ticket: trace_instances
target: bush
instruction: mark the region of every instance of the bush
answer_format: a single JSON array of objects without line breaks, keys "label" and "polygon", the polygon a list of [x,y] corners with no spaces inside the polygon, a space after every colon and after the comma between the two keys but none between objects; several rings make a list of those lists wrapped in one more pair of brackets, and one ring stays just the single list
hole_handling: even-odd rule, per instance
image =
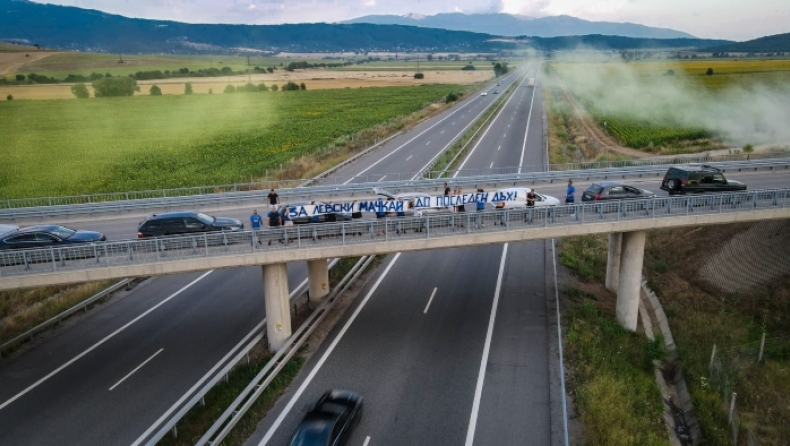
[{"label": "bush", "polygon": [[460,70],[476,70],[476,67],[474,65],[470,64],[469,64],[465,66]]},{"label": "bush", "polygon": [[674,76],[675,73],[674,70],[670,69],[663,74],[665,76]]},{"label": "bush", "polygon": [[414,76],[415,79],[424,79],[424,74],[422,73],[415,73]]},{"label": "bush", "polygon": [[193,89],[191,83],[185,83],[185,88],[184,93],[185,95],[189,95],[193,94]]},{"label": "bush", "polygon": [[224,92],[225,93],[234,93],[236,92],[236,88],[233,85],[229,84],[225,87]]},{"label": "bush", "polygon": [[285,91],[297,91],[301,88],[296,83],[289,81],[289,82],[284,85],[283,84],[282,90]]},{"label": "bush", "polygon": [[18,74],[15,76],[17,81],[24,81],[25,79],[25,75],[19,74]]},{"label": "bush", "polygon": [[714,73],[712,68],[708,68],[706,71],[706,75],[710,76]]},{"label": "bush", "polygon": [[264,92],[268,91],[268,89],[264,83],[260,83],[257,88],[259,92]]},{"label": "bush", "polygon": [[135,91],[139,91],[139,88],[135,79],[128,77],[103,77],[92,82],[92,85],[94,89],[94,95],[97,97],[108,97],[131,96],[133,95]]},{"label": "bush", "polygon": [[299,87],[301,88],[299,89],[303,91],[306,90],[306,84],[303,82],[302,82]]},{"label": "bush", "polygon": [[459,96],[458,95],[458,94],[454,92],[450,92],[446,97],[446,103],[449,103],[457,100]]},{"label": "bush", "polygon": [[237,91],[242,88],[243,88],[243,91],[250,92],[258,92],[258,87],[251,83],[247,83],[244,87],[239,87],[239,89],[237,89]]},{"label": "bush", "polygon": [[749,144],[747,144],[743,147],[743,151],[746,153],[750,153],[754,151],[753,145]]},{"label": "bush", "polygon": [[79,83],[77,84],[72,86],[71,88],[71,92],[78,98],[84,99],[85,98],[89,98],[89,92],[85,84],[83,83]]},{"label": "bush", "polygon": [[274,84],[271,87],[271,91],[275,92],[278,91],[279,88],[278,85]]},{"label": "bush", "polygon": [[8,94],[6,99],[9,101],[13,100],[13,96],[10,94]]},{"label": "bush", "polygon": [[161,96],[162,94],[161,88],[156,85],[154,85],[150,88],[149,92],[151,96]]}]

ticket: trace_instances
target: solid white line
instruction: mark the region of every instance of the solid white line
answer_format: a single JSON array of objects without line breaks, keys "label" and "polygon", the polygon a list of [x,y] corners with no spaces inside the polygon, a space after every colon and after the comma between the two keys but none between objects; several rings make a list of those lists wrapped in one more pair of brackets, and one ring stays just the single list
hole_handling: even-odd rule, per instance
[{"label": "solid white line", "polygon": [[[458,173],[460,172],[471,157],[474,152],[479,145],[484,139],[486,135],[490,129],[504,110],[506,109],[508,104],[512,99],[515,95],[511,95],[506,102],[499,112],[489,125],[488,127],[461,164],[458,168],[456,172],[453,176],[453,178],[457,177]],[[526,79],[526,76],[522,81],[517,88],[521,86]]]},{"label": "solid white line", "polygon": [[141,368],[155,357],[164,350],[161,347],[160,350],[159,350],[150,357],[143,362],[137,367],[130,372],[109,389],[109,391],[111,391],[123,382]]},{"label": "solid white line", "polygon": [[380,159],[363,170],[342,184],[347,184],[366,172],[371,169],[379,163],[390,156],[397,152],[404,147],[436,126],[464,108],[474,103],[476,99],[473,99],[452,112],[445,117],[438,121],[409,140],[389,153],[380,158]]},{"label": "solid white line", "polygon": [[529,111],[527,124],[526,125],[525,134],[519,166],[518,173],[521,173],[522,169],[523,161],[525,154],[525,150],[531,117],[532,110],[533,110],[535,90],[538,88],[533,86],[533,92]]},{"label": "solid white line", "polygon": [[367,436],[363,444],[363,446],[367,446],[369,444],[371,437],[369,436]]},{"label": "solid white line", "polygon": [[285,418],[331,354],[356,318],[359,314],[400,256],[402,253],[397,253],[393,259],[365,297],[330,345],[302,384],[269,429],[263,439],[259,442],[259,446],[266,445],[273,435],[276,430],[282,423]]},{"label": "solid white line", "polygon": [[378,181],[379,182],[383,181],[387,176],[388,175],[385,175],[381,177]]},{"label": "solid white line", "polygon": [[564,441],[565,446],[569,446],[569,435],[567,423],[567,408],[565,384],[564,373],[563,353],[561,329],[561,319],[560,314],[558,286],[556,257],[555,240],[552,239],[552,255],[554,275],[555,301],[558,331],[557,329],[558,336],[560,373],[562,400],[563,413]]},{"label": "solid white line", "polygon": [[72,364],[97,348],[124,330],[169,301],[205,277],[214,271],[210,270],[199,277],[134,319],[116,330],[84,351],[31,385],[21,392],[0,405],[0,411],[13,402],[32,390]]},{"label": "solid white line", "polygon": [[508,245],[506,242],[503,249],[497,281],[494,298],[490,315],[488,328],[475,391],[472,410],[465,445],[472,446],[473,444],[483,387],[490,349],[491,342],[498,305],[507,253]]},{"label": "solid white line", "polygon": [[424,314],[427,314],[427,312],[434,297],[438,288],[436,287],[435,287],[424,310]]},{"label": "solid white line", "polygon": [[408,155],[410,156],[406,158],[406,162],[407,161],[413,157],[413,153],[412,155]]}]

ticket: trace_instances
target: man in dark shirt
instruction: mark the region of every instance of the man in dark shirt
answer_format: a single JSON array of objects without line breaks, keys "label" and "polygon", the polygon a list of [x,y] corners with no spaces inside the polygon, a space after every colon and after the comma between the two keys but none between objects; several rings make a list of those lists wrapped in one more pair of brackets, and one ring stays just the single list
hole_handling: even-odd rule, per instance
[{"label": "man in dark shirt", "polygon": [[270,205],[275,205],[279,204],[279,197],[277,193],[275,191],[273,187],[270,192],[267,196]]}]

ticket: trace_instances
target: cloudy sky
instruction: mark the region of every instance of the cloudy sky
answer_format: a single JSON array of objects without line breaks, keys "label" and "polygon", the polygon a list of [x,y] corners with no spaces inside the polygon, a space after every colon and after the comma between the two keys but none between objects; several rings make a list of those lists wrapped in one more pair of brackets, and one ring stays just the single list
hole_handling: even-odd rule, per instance
[{"label": "cloudy sky", "polygon": [[334,22],[371,14],[414,14],[431,15],[443,12],[462,12],[466,13],[501,12],[539,17],[564,14],[595,21],[629,22],[684,31],[700,37],[729,39],[742,41],[769,35],[790,32],[790,2],[785,0],[518,0],[316,0],[34,0],[39,2],[95,9],[124,16],[198,23],[271,24],[314,22]]}]

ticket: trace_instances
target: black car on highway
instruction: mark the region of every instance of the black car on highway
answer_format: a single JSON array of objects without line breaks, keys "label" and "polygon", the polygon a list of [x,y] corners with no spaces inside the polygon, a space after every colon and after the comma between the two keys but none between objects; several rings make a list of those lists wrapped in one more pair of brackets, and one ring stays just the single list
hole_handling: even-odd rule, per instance
[{"label": "black car on highway", "polygon": [[618,181],[604,181],[591,184],[582,194],[582,201],[586,202],[591,201],[600,201],[630,199],[647,199],[656,197],[653,192],[631,185]]},{"label": "black car on highway", "polygon": [[738,181],[726,179],[722,170],[708,165],[700,164],[687,164],[681,165],[671,166],[666,173],[662,181],[660,188],[663,190],[668,191],[670,195],[677,194],[715,192],[727,192],[742,191],[747,189],[746,184]]},{"label": "black car on highway", "polygon": [[0,249],[4,250],[13,249],[25,249],[32,248],[73,246],[73,245],[104,241],[106,241],[106,236],[99,232],[83,230],[75,230],[64,226],[56,225],[35,225],[3,233],[0,237]]},{"label": "black car on highway", "polygon": [[347,442],[352,430],[361,417],[363,402],[362,397],[353,391],[345,390],[332,390],[324,393],[316,403],[312,405],[298,427],[291,441],[289,446],[336,446],[343,445]]},{"label": "black car on highway", "polygon": [[235,218],[216,217],[193,211],[191,212],[175,212],[155,214],[148,217],[139,224],[138,229],[138,238],[143,238],[184,234],[211,232],[233,232],[243,230],[244,226],[242,222]]}]

